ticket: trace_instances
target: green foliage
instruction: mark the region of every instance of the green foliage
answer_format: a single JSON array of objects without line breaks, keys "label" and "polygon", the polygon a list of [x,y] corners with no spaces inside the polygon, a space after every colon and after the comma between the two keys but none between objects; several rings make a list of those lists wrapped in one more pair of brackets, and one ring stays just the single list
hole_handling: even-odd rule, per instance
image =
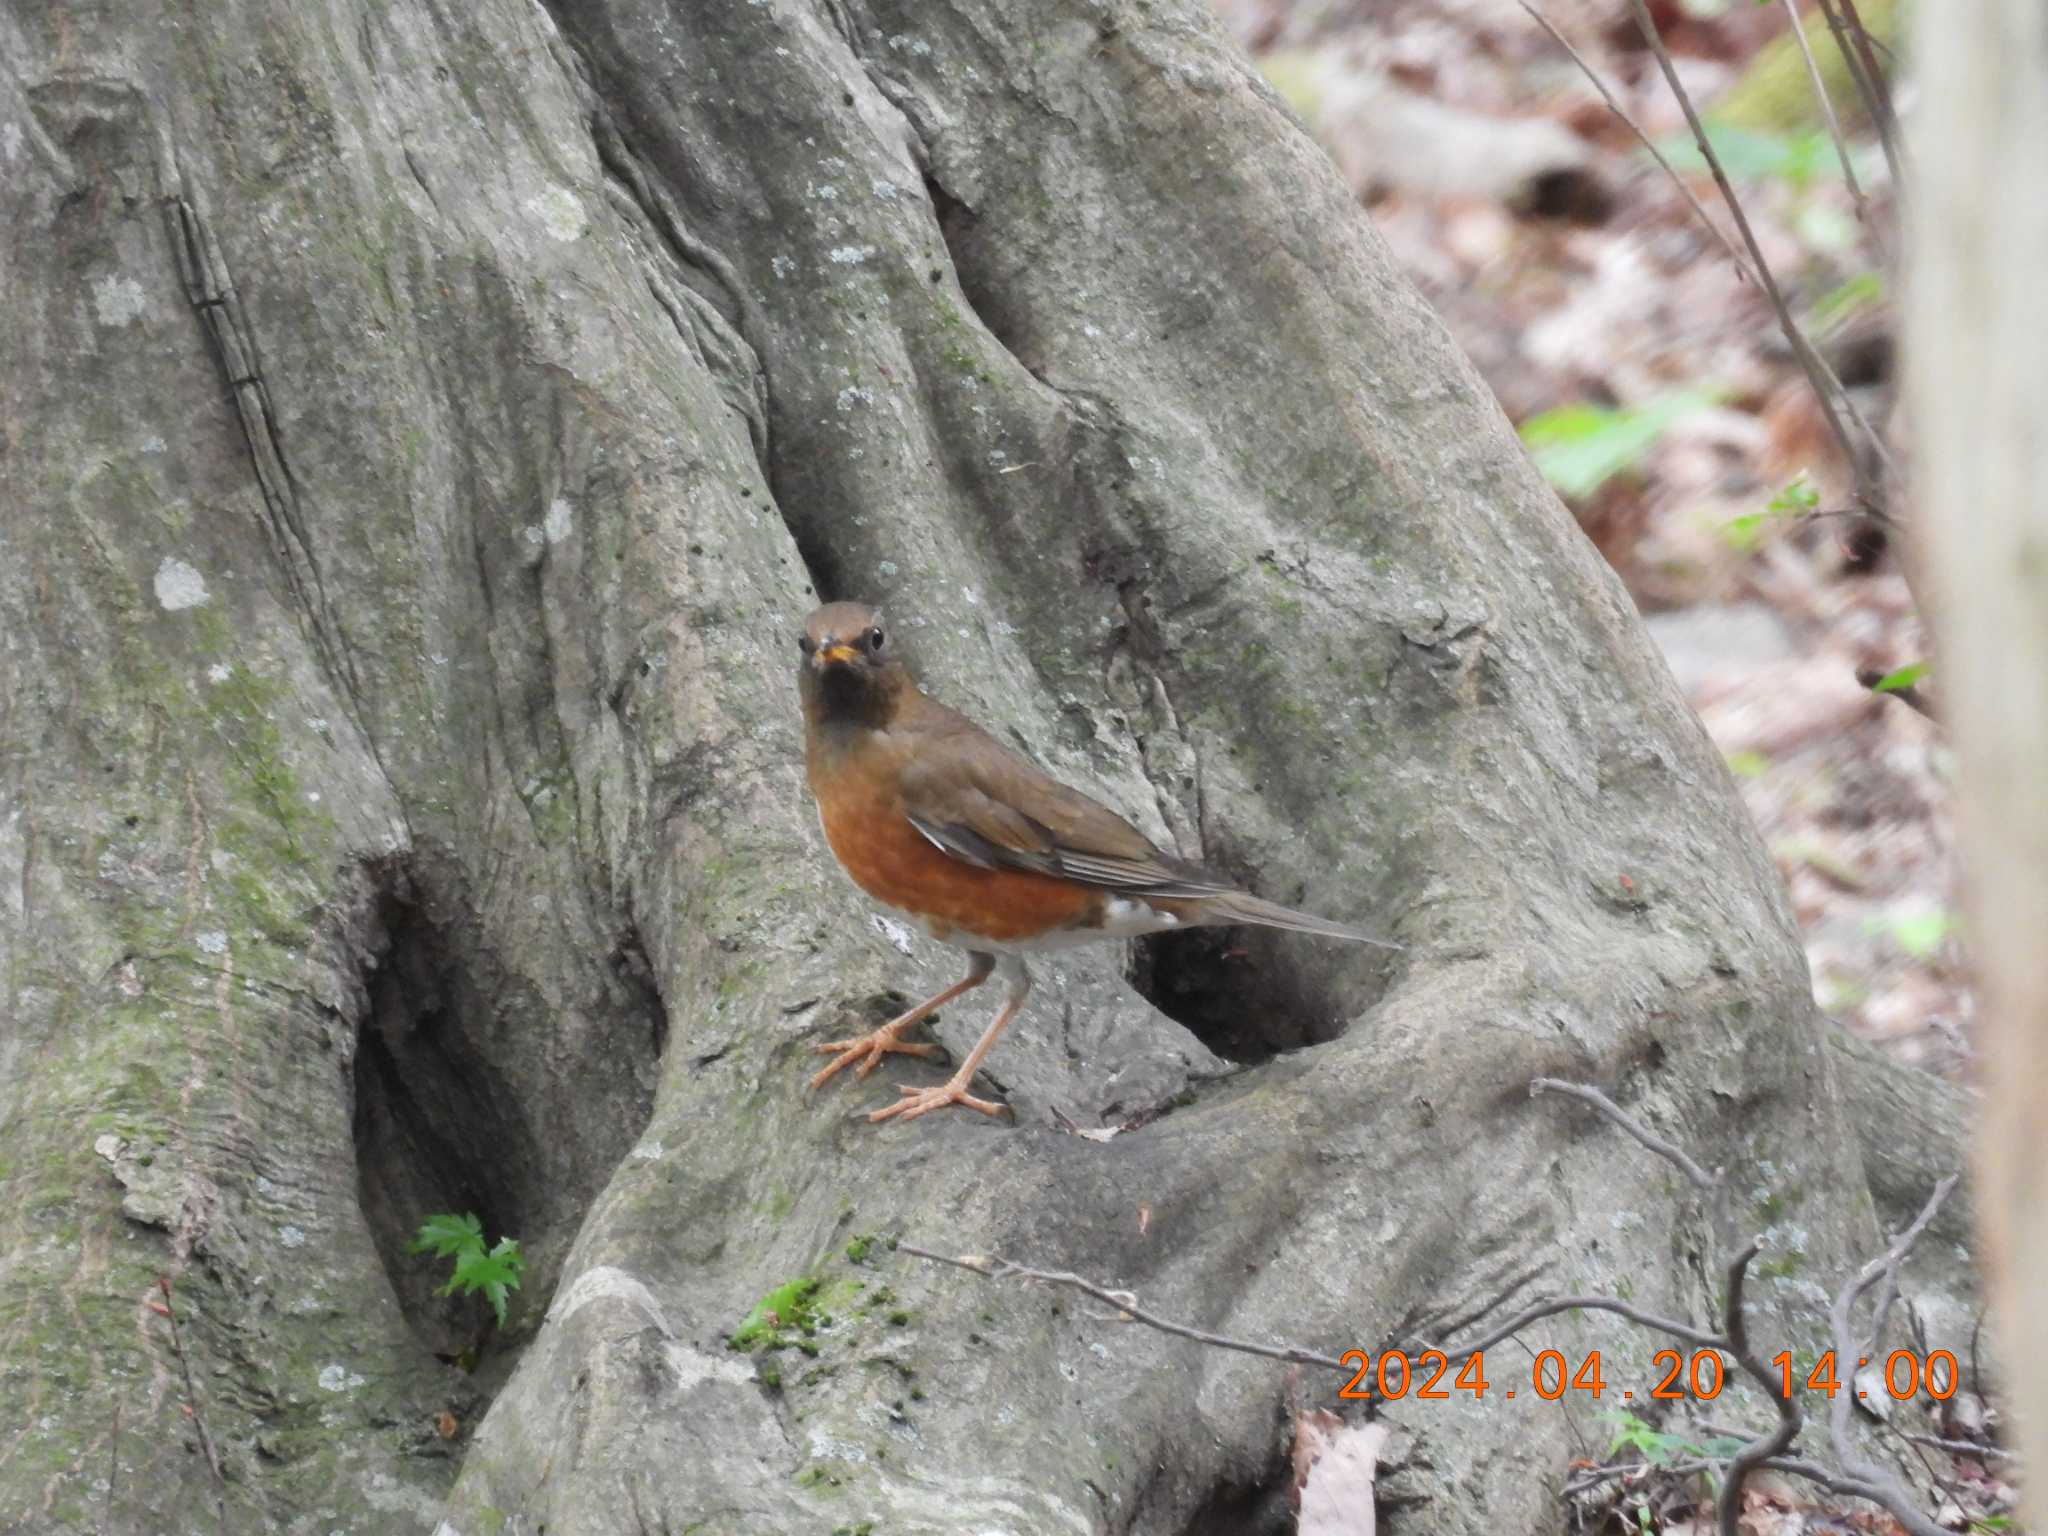
[{"label": "green foliage", "polygon": [[844,1249],[846,1259],[853,1264],[860,1265],[866,1263],[876,1246],[881,1245],[891,1252],[897,1248],[897,1240],[893,1237],[878,1237],[872,1234],[861,1234],[854,1237]]},{"label": "green foliage", "polygon": [[1898,692],[1915,686],[1930,672],[1930,663],[1923,660],[1911,663],[1894,670],[1871,685],[1873,692]]},{"label": "green foliage", "polygon": [[1722,531],[1724,540],[1737,551],[1745,552],[1755,546],[1766,523],[1779,519],[1810,515],[1818,508],[1819,494],[1802,473],[1780,489],[1763,511],[1739,516],[1726,522]]},{"label": "green foliage", "polygon": [[436,1291],[442,1296],[484,1294],[492,1309],[499,1328],[506,1323],[508,1294],[521,1286],[525,1260],[516,1239],[504,1237],[486,1251],[481,1221],[472,1213],[462,1214],[442,1213],[426,1218],[408,1247],[409,1253],[429,1252],[454,1262],[450,1279]]},{"label": "green foliage", "polygon": [[1864,926],[1867,933],[1887,937],[1910,958],[1921,960],[1931,957],[1962,926],[1959,917],[1946,909],[1945,908],[1895,910],[1866,918]]},{"label": "green foliage", "polygon": [[[1826,131],[1784,134],[1754,130],[1709,118],[1705,125],[1709,142],[1728,177],[1734,181],[1782,180],[1796,191],[1804,189],[1820,176],[1840,176],[1840,162],[1832,140]],[[1689,132],[1671,137],[1658,146],[1674,168],[1682,174],[1708,174],[1707,161]]]},{"label": "green foliage", "polygon": [[1626,1411],[1617,1411],[1600,1415],[1616,1425],[1616,1434],[1606,1453],[1610,1458],[1627,1448],[1652,1465],[1665,1466],[1688,1460],[1727,1460],[1743,1448],[1743,1440],[1726,1437],[1714,1437],[1702,1443],[1662,1432],[1647,1422]]},{"label": "green foliage", "polygon": [[1758,779],[1767,774],[1772,766],[1769,757],[1755,750],[1740,749],[1726,753],[1725,762],[1731,773],[1738,778],[1748,780]]},{"label": "green foliage", "polygon": [[1588,497],[1614,476],[1638,468],[1667,429],[1677,421],[1713,404],[1716,397],[1712,391],[1692,390],[1668,395],[1639,407],[1611,408],[1580,401],[1537,414],[1521,423],[1520,432],[1538,467],[1556,490],[1574,500]]},{"label": "green foliage", "polygon": [[819,1350],[812,1340],[822,1319],[814,1307],[823,1281],[816,1275],[793,1278],[765,1294],[729,1338],[728,1347],[744,1352],[793,1346],[814,1357]]},{"label": "green foliage", "polygon": [[1866,272],[1848,279],[1819,298],[1812,307],[1811,318],[1814,327],[1823,331],[1834,330],[1863,310],[1882,302],[1885,296],[1885,286],[1881,274]]}]

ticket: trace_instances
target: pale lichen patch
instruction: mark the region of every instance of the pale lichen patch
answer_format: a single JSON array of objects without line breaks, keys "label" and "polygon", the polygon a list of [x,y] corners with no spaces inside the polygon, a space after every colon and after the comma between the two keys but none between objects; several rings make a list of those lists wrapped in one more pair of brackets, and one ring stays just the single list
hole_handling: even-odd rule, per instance
[{"label": "pale lichen patch", "polygon": [[166,556],[154,575],[154,591],[161,606],[167,611],[176,612],[205,605],[210,597],[204,578],[197,568],[179,558]]},{"label": "pale lichen patch", "polygon": [[92,287],[95,311],[101,324],[112,327],[129,324],[141,316],[147,305],[146,292],[135,279],[124,275],[114,275],[102,279]]},{"label": "pale lichen patch", "polygon": [[880,913],[870,913],[870,920],[875,928],[898,952],[907,957],[913,955],[910,931],[903,925]]},{"label": "pale lichen patch", "polygon": [[571,503],[564,497],[557,496],[550,504],[541,526],[546,542],[551,545],[559,543],[569,535],[573,528],[574,509]]},{"label": "pale lichen patch", "polygon": [[544,230],[556,241],[572,242],[582,237],[588,226],[583,206],[580,200],[565,188],[555,187],[527,199],[524,207],[536,216]]}]

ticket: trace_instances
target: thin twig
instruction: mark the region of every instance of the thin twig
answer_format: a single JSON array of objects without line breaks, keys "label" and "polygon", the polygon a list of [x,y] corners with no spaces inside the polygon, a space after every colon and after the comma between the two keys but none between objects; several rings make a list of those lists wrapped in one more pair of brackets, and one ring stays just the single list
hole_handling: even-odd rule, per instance
[{"label": "thin twig", "polygon": [[1556,26],[1528,0],[1518,0],[1522,7],[1565,51],[1602,97],[1611,112],[1630,129],[1684,197],[1701,222],[1722,246],[1743,280],[1755,282],[1757,278],[1742,253],[1734,245],[1652,139],[1621,105],[1590,65]]},{"label": "thin twig", "polygon": [[1915,1432],[1901,1431],[1902,1437],[1914,1444],[1938,1449],[1951,1454],[1968,1456],[1985,1459],[2011,1459],[2014,1453],[2001,1448],[1963,1440],[1954,1440]]},{"label": "thin twig", "polygon": [[[1869,227],[1869,208],[1864,194],[1855,174],[1849,149],[1820,69],[1812,50],[1794,0],[1780,0],[1790,22],[1791,33],[1805,62],[1813,90],[1836,148],[1847,186],[1853,197],[1859,222]],[[1849,51],[1843,47],[1842,51],[1846,62]]]},{"label": "thin twig", "polygon": [[[1482,1353],[1537,1321],[1573,1310],[1592,1310],[1609,1312],[1646,1327],[1704,1348],[1726,1349],[1726,1339],[1683,1323],[1644,1312],[1627,1303],[1607,1297],[1563,1296],[1537,1303],[1475,1343],[1444,1351],[1453,1365],[1461,1364],[1472,1355]],[[1409,1342],[1426,1342],[1412,1338]]]},{"label": "thin twig", "polygon": [[1490,1294],[1454,1314],[1447,1310],[1428,1317],[1416,1317],[1413,1312],[1397,1327],[1394,1342],[1400,1337],[1412,1335],[1426,1328],[1446,1336],[1453,1335],[1497,1311],[1529,1284],[1540,1277],[1553,1266],[1547,1261],[1540,1260],[1531,1263],[1511,1276]]},{"label": "thin twig", "polygon": [[1622,1480],[1648,1473],[1661,1473],[1672,1478],[1681,1478],[1702,1473],[1718,1473],[1723,1466],[1722,1462],[1709,1458],[1666,1463],[1640,1462],[1590,1469],[1567,1481],[1562,1490],[1567,1495],[1584,1492],[1606,1481]]},{"label": "thin twig", "polygon": [[1985,1308],[1981,1307],[1973,1322],[1968,1351],[1970,1362],[1972,1394],[1980,1399],[1984,1396],[1982,1374],[1978,1350],[1978,1346],[1986,1313]]},{"label": "thin twig", "polygon": [[1825,420],[1844,452],[1857,479],[1859,502],[1881,508],[1883,499],[1871,482],[1865,455],[1849,435],[1836,405],[1847,411],[1862,434],[1871,455],[1896,475],[1889,450],[1862,414],[1835,373],[1800,329],[1770,269],[1726,172],[1691,99],[1681,83],[1674,64],[1644,0],[1628,0],[1637,25],[1684,114],[1699,149],[1719,189],[1753,262],[1753,267],[1793,351],[1807,373]]},{"label": "thin twig", "polygon": [[118,1398],[113,1402],[109,1442],[108,1484],[105,1505],[107,1521],[107,1530],[111,1532],[115,1499],[118,1485],[118,1449],[121,1404]]},{"label": "thin twig", "polygon": [[1530,1090],[1532,1097],[1546,1092],[1566,1094],[1593,1105],[1615,1124],[1648,1149],[1664,1157],[1680,1169],[1696,1187],[1709,1190],[1716,1186],[1716,1179],[1708,1174],[1677,1145],[1653,1133],[1630,1116],[1603,1093],[1589,1086],[1547,1077],[1539,1077],[1531,1081]]},{"label": "thin twig", "polygon": [[1813,1462],[1791,1458],[1775,1458],[1764,1465],[1768,1469],[1802,1477],[1832,1492],[1865,1500],[1885,1508],[1912,1536],[1952,1536],[1912,1506],[1890,1478],[1880,1475],[1881,1481],[1875,1482],[1850,1474],[1839,1473]]},{"label": "thin twig", "polygon": [[[1866,1352],[1858,1343],[1852,1315],[1860,1296],[1882,1277],[1893,1277],[1960,1177],[1952,1174],[1938,1183],[1917,1218],[1884,1253],[1866,1263],[1837,1294],[1830,1311],[1831,1336],[1836,1356],[1846,1371],[1854,1368],[1848,1363]],[[1842,1391],[1830,1404],[1828,1420],[1831,1444],[1846,1476],[1872,1491],[1858,1496],[1868,1497],[1890,1511],[1913,1536],[1941,1536],[1941,1528],[1914,1508],[1893,1477],[1857,1455],[1849,1436],[1849,1418],[1853,1397]]]},{"label": "thin twig", "polygon": [[[1603,1482],[1627,1479],[1648,1472],[1660,1472],[1677,1479],[1702,1473],[1723,1474],[1728,1463],[1716,1458],[1702,1458],[1664,1464],[1640,1462],[1586,1470],[1565,1484],[1565,1494],[1584,1492]],[[1819,1464],[1798,1458],[1777,1456],[1757,1464],[1757,1469],[1800,1477],[1828,1491],[1865,1500],[1891,1509],[1879,1490],[1864,1481],[1845,1476]]]},{"label": "thin twig", "polygon": [[1753,1239],[1730,1262],[1726,1271],[1724,1319],[1728,1351],[1775,1403],[1779,1417],[1772,1430],[1744,1445],[1729,1462],[1717,1501],[1717,1519],[1720,1536],[1740,1536],[1743,1485],[1751,1471],[1786,1451],[1800,1432],[1804,1418],[1789,1389],[1781,1393],[1775,1391],[1767,1367],[1750,1353],[1743,1296],[1747,1270],[1761,1248],[1761,1238]]},{"label": "thin twig", "polygon": [[162,1313],[169,1325],[174,1354],[180,1367],[190,1412],[203,1452],[216,1484],[221,1518],[225,1521],[226,1482],[222,1463],[205,1424],[200,1402],[172,1302],[172,1287],[169,1275],[159,1275],[157,1284],[163,1299]]},{"label": "thin twig", "polygon": [[1852,0],[1819,0],[1820,6],[1877,131],[1891,177],[1894,199],[1902,204],[1907,192],[1899,127],[1883,68],[1872,51],[1873,42]]},{"label": "thin twig", "polygon": [[955,1257],[927,1250],[906,1242],[899,1242],[897,1250],[925,1260],[960,1267],[988,1279],[1019,1279],[1070,1287],[1118,1309],[1119,1320],[1135,1321],[1162,1332],[1218,1348],[1290,1362],[1316,1366],[1348,1375],[1355,1374],[1354,1367],[1335,1357],[1292,1346],[1277,1346],[1230,1338],[1162,1318],[1141,1308],[1133,1292],[1113,1290],[1070,1272],[1037,1269],[994,1256],[963,1255]]}]

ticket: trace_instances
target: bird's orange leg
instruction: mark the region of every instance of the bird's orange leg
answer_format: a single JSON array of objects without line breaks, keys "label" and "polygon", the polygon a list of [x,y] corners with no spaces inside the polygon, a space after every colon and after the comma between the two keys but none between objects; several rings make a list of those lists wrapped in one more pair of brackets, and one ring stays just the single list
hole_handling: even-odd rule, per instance
[{"label": "bird's orange leg", "polygon": [[998,1014],[952,1078],[942,1085],[917,1089],[903,1084],[898,1089],[904,1097],[898,1102],[868,1115],[870,1122],[914,1119],[933,1110],[957,1104],[993,1116],[1002,1114],[1003,1106],[971,1096],[967,1091],[971,1079],[1002,1033],[1020,1010],[1032,986],[1028,973],[1015,957],[1006,957],[1006,969],[1011,975],[1011,990]]},{"label": "bird's orange leg", "polygon": [[996,967],[993,955],[974,952],[967,977],[865,1035],[851,1039],[814,1044],[812,1050],[836,1057],[810,1079],[809,1088],[815,1091],[848,1065],[856,1065],[856,1076],[865,1079],[876,1067],[886,1053],[899,1053],[929,1056],[938,1049],[931,1044],[902,1042],[898,1037],[948,1002],[983,983]]}]

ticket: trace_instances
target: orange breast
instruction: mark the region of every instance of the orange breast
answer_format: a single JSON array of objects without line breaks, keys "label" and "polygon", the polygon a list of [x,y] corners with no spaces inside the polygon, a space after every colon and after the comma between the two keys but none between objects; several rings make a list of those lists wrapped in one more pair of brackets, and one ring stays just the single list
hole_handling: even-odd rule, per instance
[{"label": "orange breast", "polygon": [[957,941],[977,937],[1000,943],[1025,942],[1062,927],[1083,925],[1100,914],[1101,893],[1069,882],[1024,871],[987,870],[949,856],[920,835],[898,806],[842,777],[814,784],[825,834],[835,855],[857,885],[878,902],[925,920],[936,937]]}]

